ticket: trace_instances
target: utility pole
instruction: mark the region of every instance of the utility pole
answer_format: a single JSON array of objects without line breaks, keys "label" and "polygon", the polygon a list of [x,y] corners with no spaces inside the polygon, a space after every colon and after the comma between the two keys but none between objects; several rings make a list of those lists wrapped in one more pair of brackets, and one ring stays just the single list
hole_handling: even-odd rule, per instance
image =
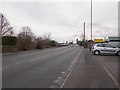
[{"label": "utility pole", "polygon": [[86,46],[85,34],[85,21],[84,23],[84,33],[83,44],[84,49]]},{"label": "utility pole", "polygon": [[91,40],[90,47],[90,51],[92,48],[92,0],[91,1]]},{"label": "utility pole", "polygon": [[2,37],[2,33],[3,25],[2,27],[3,21],[3,14],[0,15],[1,19],[1,21],[0,25],[1,23],[0,27],[1,31],[0,29],[0,34]]},{"label": "utility pole", "polygon": [[85,21],[84,23],[84,42],[85,40]]}]

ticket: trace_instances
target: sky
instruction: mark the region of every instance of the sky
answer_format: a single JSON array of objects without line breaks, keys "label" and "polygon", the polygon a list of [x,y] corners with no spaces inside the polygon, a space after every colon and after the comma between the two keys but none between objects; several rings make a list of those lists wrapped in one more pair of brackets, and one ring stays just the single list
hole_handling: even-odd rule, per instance
[{"label": "sky", "polygon": [[[41,36],[45,33],[51,32],[51,38],[59,42],[74,41],[78,38],[79,40],[83,38],[83,25],[85,21],[85,23],[86,39],[90,39],[91,23],[91,0],[68,0],[43,0],[37,1],[39,0],[33,0],[27,1],[29,0],[24,0],[20,2],[18,2],[15,0],[11,0],[11,2],[7,0],[5,0],[0,2],[0,12],[4,14],[12,26],[13,26],[16,33],[16,34],[19,33],[21,27],[24,26],[28,26],[32,29],[33,33],[37,36]],[[96,38],[103,38],[109,36],[118,36],[118,1],[116,0],[105,1],[93,0],[92,3],[92,19],[93,27],[92,29],[93,39]]]}]

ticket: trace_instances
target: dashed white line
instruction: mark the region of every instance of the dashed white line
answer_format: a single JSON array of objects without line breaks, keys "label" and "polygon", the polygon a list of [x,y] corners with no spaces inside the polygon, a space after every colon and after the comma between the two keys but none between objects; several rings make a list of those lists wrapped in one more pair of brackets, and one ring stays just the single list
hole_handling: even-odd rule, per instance
[{"label": "dashed white line", "polygon": [[0,70],[4,70],[8,68],[10,68],[10,66],[7,66],[7,67],[0,69]]},{"label": "dashed white line", "polygon": [[7,66],[4,68],[0,69],[0,70],[4,70],[10,68],[11,66],[19,64],[24,62],[28,60],[24,60],[24,61],[17,62],[14,64],[10,64],[12,65]]},{"label": "dashed white line", "polygon": [[24,61],[17,62],[14,64],[13,65],[22,63],[28,60],[24,60]]},{"label": "dashed white line", "polygon": [[48,87],[51,88],[57,88],[59,87],[53,86]]},{"label": "dashed white line", "polygon": [[66,72],[60,72],[64,74]]},{"label": "dashed white line", "polygon": [[58,77],[58,79],[53,82],[58,83],[60,82],[58,81],[60,81],[62,77]]}]

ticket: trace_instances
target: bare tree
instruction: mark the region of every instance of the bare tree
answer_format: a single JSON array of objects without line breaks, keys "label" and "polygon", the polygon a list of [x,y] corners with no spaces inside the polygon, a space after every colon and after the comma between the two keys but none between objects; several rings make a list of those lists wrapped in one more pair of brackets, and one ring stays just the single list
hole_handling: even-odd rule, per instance
[{"label": "bare tree", "polygon": [[51,44],[51,33],[49,32],[47,33],[45,33],[42,37],[40,36],[35,39],[36,45],[37,50],[38,49],[45,48],[49,47]]},{"label": "bare tree", "polygon": [[43,42],[43,38],[40,36],[38,37],[37,37],[35,41],[36,41],[36,48],[38,49],[42,49],[44,46]]},{"label": "bare tree", "polygon": [[49,32],[46,32],[45,34],[44,32],[43,39],[51,39],[51,35],[53,35]]},{"label": "bare tree", "polygon": [[32,32],[30,27],[26,26],[25,26],[21,28],[21,31],[18,35],[18,44],[20,48],[20,49],[24,50],[28,50],[33,48],[34,44],[33,46],[34,35],[33,32]]},{"label": "bare tree", "polygon": [[43,37],[43,43],[45,48],[50,46],[51,34],[52,33],[48,32],[44,34]]},{"label": "bare tree", "polygon": [[8,35],[12,35],[13,33],[13,29],[10,25],[10,24],[6,18],[1,12],[0,15],[0,35],[3,36]]}]

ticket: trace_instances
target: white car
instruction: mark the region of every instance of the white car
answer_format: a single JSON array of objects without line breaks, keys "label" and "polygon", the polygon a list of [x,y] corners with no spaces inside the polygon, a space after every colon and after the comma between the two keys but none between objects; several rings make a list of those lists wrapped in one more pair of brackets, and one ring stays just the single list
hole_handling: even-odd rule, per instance
[{"label": "white car", "polygon": [[98,44],[94,44],[92,47],[92,53],[96,54],[94,55],[105,54],[105,53],[108,54],[112,54],[119,55],[120,57],[120,48],[111,44],[107,43],[96,43]]}]

